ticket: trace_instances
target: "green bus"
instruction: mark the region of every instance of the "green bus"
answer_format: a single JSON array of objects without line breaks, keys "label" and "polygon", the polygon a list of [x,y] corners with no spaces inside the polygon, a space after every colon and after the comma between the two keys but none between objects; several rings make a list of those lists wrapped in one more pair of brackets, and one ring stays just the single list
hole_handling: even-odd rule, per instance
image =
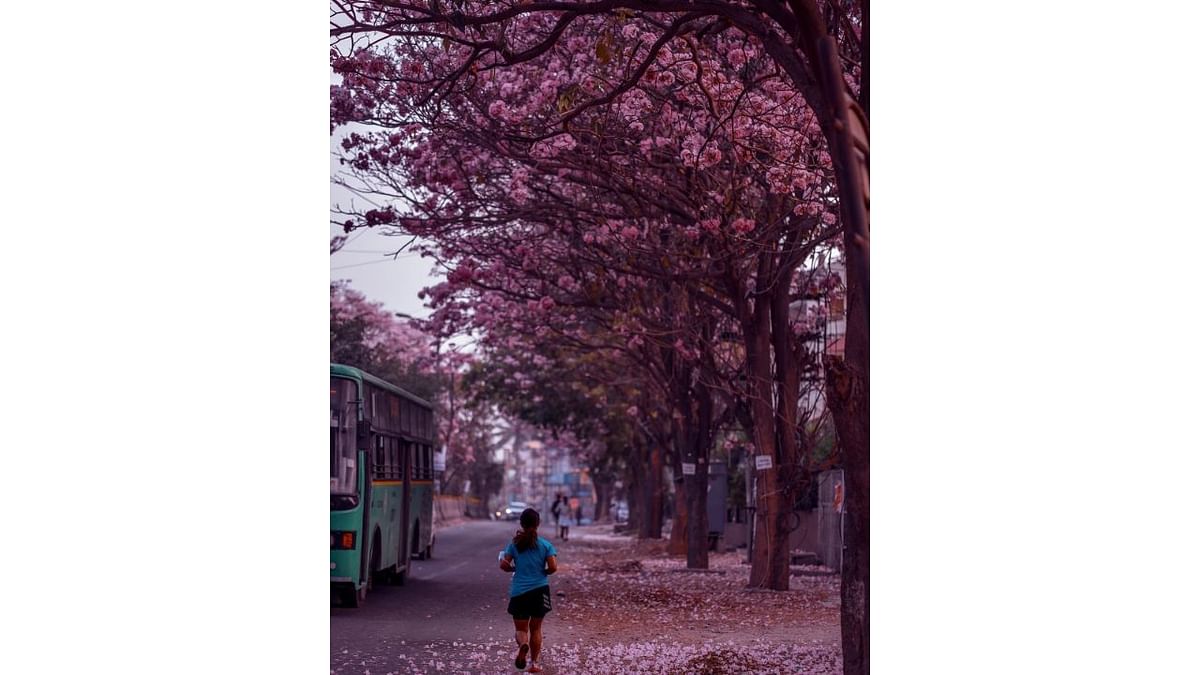
[{"label": "green bus", "polygon": [[343,604],[357,608],[375,583],[403,584],[408,576],[410,560],[431,558],[433,545],[433,449],[436,433],[432,404],[396,386],[353,367],[331,363],[331,413],[330,424],[331,452],[331,593],[340,596]]}]

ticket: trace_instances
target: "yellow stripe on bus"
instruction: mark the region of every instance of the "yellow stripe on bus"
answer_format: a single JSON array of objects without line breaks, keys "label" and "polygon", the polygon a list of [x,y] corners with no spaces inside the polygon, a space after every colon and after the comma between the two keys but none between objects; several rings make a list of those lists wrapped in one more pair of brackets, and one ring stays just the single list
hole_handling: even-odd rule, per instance
[{"label": "yellow stripe on bus", "polygon": [[[403,484],[403,480],[373,480],[371,485],[379,485],[384,486],[399,485]],[[432,485],[434,481],[430,480],[412,480],[409,485]]]}]

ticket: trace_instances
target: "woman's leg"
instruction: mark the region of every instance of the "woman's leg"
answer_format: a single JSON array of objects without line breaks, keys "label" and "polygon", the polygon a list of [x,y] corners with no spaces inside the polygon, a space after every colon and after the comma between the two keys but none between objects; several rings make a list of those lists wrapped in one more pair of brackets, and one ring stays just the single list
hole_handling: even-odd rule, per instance
[{"label": "woman's leg", "polygon": [[525,668],[525,656],[529,649],[529,628],[530,618],[519,619],[514,617],[515,635],[519,647],[515,661],[517,668]]},{"label": "woman's leg", "polygon": [[545,617],[531,617],[529,621],[530,639],[531,657],[533,661],[539,661],[541,652],[542,642],[542,624]]}]

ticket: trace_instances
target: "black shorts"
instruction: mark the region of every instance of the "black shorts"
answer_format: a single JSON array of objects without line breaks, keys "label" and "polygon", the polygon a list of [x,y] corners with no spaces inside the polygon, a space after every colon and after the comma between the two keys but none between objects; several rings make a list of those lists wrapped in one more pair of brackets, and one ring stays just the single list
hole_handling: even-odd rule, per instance
[{"label": "black shorts", "polygon": [[508,613],[517,619],[526,619],[531,617],[542,618],[551,610],[551,600],[549,584],[529,591],[517,596],[511,597],[507,609]]}]

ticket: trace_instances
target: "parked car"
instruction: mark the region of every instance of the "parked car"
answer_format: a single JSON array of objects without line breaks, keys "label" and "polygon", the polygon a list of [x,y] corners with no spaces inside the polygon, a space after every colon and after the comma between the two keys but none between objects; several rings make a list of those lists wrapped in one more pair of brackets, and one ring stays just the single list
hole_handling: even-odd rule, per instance
[{"label": "parked car", "polygon": [[529,506],[522,502],[510,502],[504,509],[496,512],[496,517],[505,520],[519,520],[521,513]]}]

